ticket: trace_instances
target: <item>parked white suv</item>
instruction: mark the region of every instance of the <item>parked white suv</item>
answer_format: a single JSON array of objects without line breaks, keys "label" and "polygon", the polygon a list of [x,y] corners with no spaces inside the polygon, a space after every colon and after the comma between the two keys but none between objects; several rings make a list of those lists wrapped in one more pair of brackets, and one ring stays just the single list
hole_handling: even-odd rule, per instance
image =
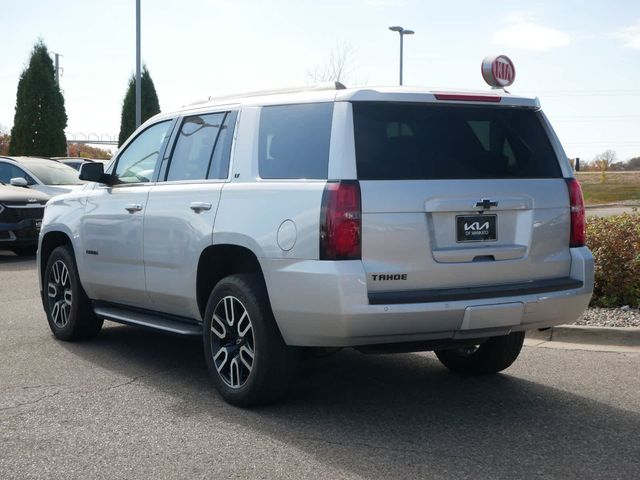
[{"label": "parked white suv", "polygon": [[77,171],[63,163],[50,159],[35,157],[8,157],[0,156],[0,181],[15,186],[29,188],[51,196],[83,188],[83,182],[79,180]]},{"label": "parked white suv", "polygon": [[584,244],[584,210],[581,191],[564,153],[536,99],[513,96],[505,92],[449,93],[402,87],[348,89],[334,84],[320,88],[216,99],[151,118],[124,144],[104,174],[102,163],[82,164],[80,178],[92,181],[85,189],[53,198],[47,206],[40,236],[38,263],[44,309],[54,336],[65,341],[96,336],[104,319],[204,338],[206,361],[217,389],[228,402],[244,406],[279,399],[289,384],[300,347],[354,347],[367,352],[434,350],[444,366],[464,374],[494,373],[507,368],[519,355],[525,331],[575,321],[587,306],[593,287],[593,258]]}]

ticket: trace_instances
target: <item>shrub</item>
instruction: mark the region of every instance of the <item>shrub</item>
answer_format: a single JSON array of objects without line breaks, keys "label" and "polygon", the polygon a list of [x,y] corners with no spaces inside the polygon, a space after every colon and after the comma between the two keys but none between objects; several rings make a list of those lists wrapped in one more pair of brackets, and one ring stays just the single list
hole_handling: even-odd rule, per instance
[{"label": "shrub", "polygon": [[[136,129],[135,120],[135,77],[133,74],[129,80],[128,88],[124,98],[121,116],[121,124],[118,143],[119,148]],[[160,112],[159,102],[153,81],[145,64],[141,73],[141,122],[143,123],[149,118]]]},{"label": "shrub", "polygon": [[587,245],[591,250],[595,259],[595,277],[594,294],[591,302],[591,306],[610,307],[628,305],[636,307],[640,307],[640,214],[636,213],[607,217],[590,217],[587,222]]}]

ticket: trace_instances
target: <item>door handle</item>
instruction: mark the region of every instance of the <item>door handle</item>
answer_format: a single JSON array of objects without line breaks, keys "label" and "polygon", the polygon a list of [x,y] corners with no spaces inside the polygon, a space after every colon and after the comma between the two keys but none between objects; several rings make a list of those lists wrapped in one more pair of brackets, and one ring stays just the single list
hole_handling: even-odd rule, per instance
[{"label": "door handle", "polygon": [[142,205],[140,204],[129,204],[125,206],[125,208],[129,213],[133,214],[134,212],[141,211],[142,209]]},{"label": "door handle", "polygon": [[191,202],[190,207],[194,212],[199,213],[203,211],[207,211],[211,209],[212,205],[211,203],[205,202]]}]

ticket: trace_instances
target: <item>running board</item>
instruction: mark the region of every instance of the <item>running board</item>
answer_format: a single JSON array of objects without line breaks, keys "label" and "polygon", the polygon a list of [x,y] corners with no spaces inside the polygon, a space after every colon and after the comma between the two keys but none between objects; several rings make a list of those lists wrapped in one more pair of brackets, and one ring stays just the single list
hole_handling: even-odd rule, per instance
[{"label": "running board", "polygon": [[101,318],[123,324],[158,330],[180,335],[195,336],[202,336],[202,325],[185,321],[161,314],[148,313],[139,311],[134,311],[124,308],[108,306],[95,306],[94,309],[96,315]]}]

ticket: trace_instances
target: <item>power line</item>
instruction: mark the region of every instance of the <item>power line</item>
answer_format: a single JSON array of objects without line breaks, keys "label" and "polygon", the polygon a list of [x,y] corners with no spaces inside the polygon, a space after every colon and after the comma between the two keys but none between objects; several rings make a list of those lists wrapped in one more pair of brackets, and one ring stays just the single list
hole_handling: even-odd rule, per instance
[{"label": "power line", "polygon": [[561,96],[571,96],[569,97],[578,96],[640,96],[640,89],[605,89],[601,90],[549,90],[525,91],[520,93],[525,94],[550,97]]},{"label": "power line", "polygon": [[640,142],[636,141],[627,141],[629,142],[621,141],[620,142],[614,141],[595,141],[593,142],[563,142],[562,141],[563,145],[584,146],[596,146],[600,145],[623,146],[627,146],[629,147],[640,146]]},{"label": "power line", "polygon": [[616,114],[612,115],[564,115],[554,116],[548,115],[552,118],[557,119],[600,119],[629,118],[640,118],[640,114]]},{"label": "power line", "polygon": [[553,122],[556,123],[560,123],[564,124],[569,123],[577,124],[594,123],[614,123],[614,122],[618,123],[629,122],[633,123],[639,121],[640,121],[640,118],[636,119],[627,118],[623,118],[599,119],[554,119]]},{"label": "power line", "polygon": [[635,123],[640,121],[640,118],[635,119],[631,118],[610,118],[603,120],[595,118],[594,119],[582,118],[577,119],[573,120],[562,119],[558,120],[558,119],[553,120],[553,123],[572,124],[579,125],[587,123],[607,123],[605,124],[614,123]]}]

